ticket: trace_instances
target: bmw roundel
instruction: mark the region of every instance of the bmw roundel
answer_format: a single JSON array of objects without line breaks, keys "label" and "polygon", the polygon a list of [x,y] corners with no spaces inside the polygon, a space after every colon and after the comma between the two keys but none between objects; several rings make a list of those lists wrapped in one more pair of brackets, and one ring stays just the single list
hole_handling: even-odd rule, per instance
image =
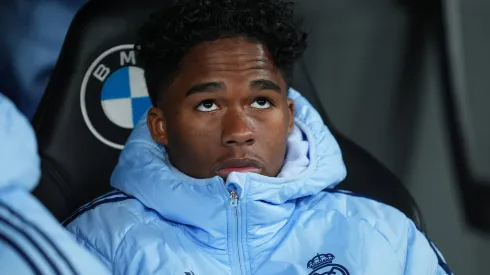
[{"label": "bmw roundel", "polygon": [[108,146],[118,149],[123,149],[125,141],[137,122],[148,109],[152,105],[150,100],[145,82],[143,69],[138,64],[134,49],[134,45],[128,44],[114,47],[104,52],[96,58],[87,71],[82,82],[81,93],[81,109],[84,120],[91,133],[100,141]]}]

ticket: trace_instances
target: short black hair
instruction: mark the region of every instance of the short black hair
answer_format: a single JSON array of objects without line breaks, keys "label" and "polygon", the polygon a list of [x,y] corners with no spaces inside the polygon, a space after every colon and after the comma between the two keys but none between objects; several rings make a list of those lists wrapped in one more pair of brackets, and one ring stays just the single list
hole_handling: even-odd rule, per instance
[{"label": "short black hair", "polygon": [[178,71],[180,62],[189,51],[193,47],[204,42],[216,40],[220,38],[240,36],[256,41],[264,45],[273,56],[274,62],[283,75],[289,83],[295,62],[301,57],[307,46],[306,42],[307,34],[300,29],[301,24],[294,14],[294,1],[278,0],[177,0],[172,6],[152,15],[139,31],[139,40],[135,47],[138,55],[138,59],[143,65],[147,87],[153,105],[157,106],[164,90],[168,87]]}]

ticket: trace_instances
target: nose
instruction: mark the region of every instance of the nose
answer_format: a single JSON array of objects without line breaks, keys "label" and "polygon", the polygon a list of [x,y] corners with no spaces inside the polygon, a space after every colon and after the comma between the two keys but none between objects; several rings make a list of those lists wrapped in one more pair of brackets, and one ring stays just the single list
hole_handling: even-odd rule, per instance
[{"label": "nose", "polygon": [[225,146],[249,146],[255,143],[255,134],[253,128],[253,123],[242,110],[230,110],[225,115],[222,122],[222,144]]}]

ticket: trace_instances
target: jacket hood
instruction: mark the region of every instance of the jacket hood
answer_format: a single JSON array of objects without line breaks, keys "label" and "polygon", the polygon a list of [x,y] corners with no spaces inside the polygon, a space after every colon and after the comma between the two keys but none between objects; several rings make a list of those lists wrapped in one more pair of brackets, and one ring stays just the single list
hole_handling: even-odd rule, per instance
[{"label": "jacket hood", "polygon": [[23,116],[9,99],[0,93],[0,185],[0,190],[4,188],[16,187],[31,190],[36,186],[40,176],[40,162],[37,150],[37,144],[34,132],[28,120]]},{"label": "jacket hood", "polygon": [[[296,128],[288,139],[287,157],[278,177],[269,177],[252,173],[231,173],[225,182],[218,176],[206,179],[196,179],[183,174],[170,164],[164,148],[152,140],[144,118],[138,123],[128,140],[111,178],[111,185],[127,194],[135,197],[147,207],[156,211],[166,219],[188,227],[197,238],[207,243],[213,243],[214,248],[225,246],[218,239],[224,242],[226,234],[227,214],[220,215],[230,203],[230,190],[236,191],[242,204],[249,203],[248,209],[265,216],[259,219],[262,226],[267,226],[263,219],[269,219],[271,226],[285,220],[292,212],[291,205],[286,204],[299,198],[317,194],[326,188],[332,188],[345,178],[346,171],[338,144],[318,113],[304,97],[291,88],[288,96],[295,102],[295,120]],[[211,238],[219,243],[209,242]],[[278,207],[270,209],[270,205]],[[256,205],[258,210],[252,210]],[[275,213],[268,213],[268,209]]]}]

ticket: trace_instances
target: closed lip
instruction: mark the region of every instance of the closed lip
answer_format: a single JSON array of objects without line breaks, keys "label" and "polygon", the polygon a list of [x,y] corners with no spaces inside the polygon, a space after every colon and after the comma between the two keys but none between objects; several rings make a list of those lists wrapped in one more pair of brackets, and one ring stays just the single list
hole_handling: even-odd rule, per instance
[{"label": "closed lip", "polygon": [[247,158],[232,158],[234,159],[229,159],[219,163],[215,170],[217,175],[221,176],[221,177],[225,178],[232,172],[253,172],[258,173],[263,167],[259,162],[253,159]]}]

